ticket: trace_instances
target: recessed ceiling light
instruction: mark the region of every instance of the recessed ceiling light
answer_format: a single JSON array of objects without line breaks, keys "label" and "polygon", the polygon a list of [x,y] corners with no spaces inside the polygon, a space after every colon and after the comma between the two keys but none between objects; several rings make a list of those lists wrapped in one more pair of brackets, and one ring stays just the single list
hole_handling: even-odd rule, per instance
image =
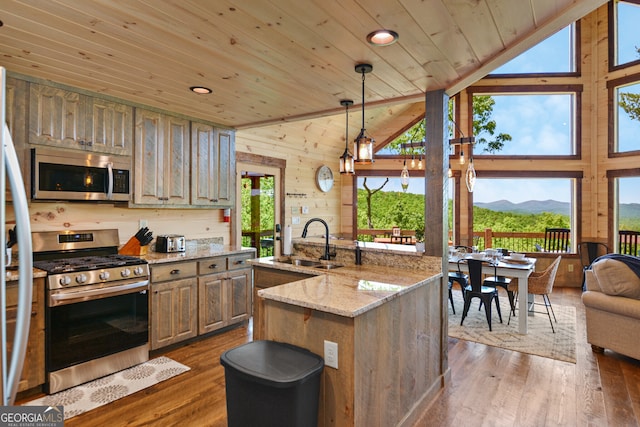
[{"label": "recessed ceiling light", "polygon": [[373,45],[380,46],[387,46],[392,44],[396,42],[399,36],[396,32],[391,30],[381,29],[382,30],[377,30],[368,34],[366,38],[369,43]]},{"label": "recessed ceiling light", "polygon": [[212,93],[212,90],[206,87],[198,86],[192,86],[194,87],[190,87],[190,90],[198,94],[208,94]]}]

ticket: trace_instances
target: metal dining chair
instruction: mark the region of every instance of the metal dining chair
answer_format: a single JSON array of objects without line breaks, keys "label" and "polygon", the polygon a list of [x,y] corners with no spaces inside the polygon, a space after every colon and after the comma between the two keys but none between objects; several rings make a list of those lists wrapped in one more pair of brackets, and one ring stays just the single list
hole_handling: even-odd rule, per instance
[{"label": "metal dining chair", "polygon": [[482,286],[482,271],[483,265],[492,265],[489,261],[481,260],[469,259],[465,261],[468,266],[470,280],[463,293],[464,301],[464,307],[461,322],[461,327],[466,318],[473,298],[479,298],[482,304],[485,308],[485,313],[490,332],[492,330],[492,323],[491,316],[492,302],[495,301],[496,308],[501,324],[502,320],[497,289],[494,287]]},{"label": "metal dining chair", "polygon": [[602,255],[609,253],[609,249],[607,245],[603,243],[599,242],[587,241],[583,241],[578,244],[577,249],[583,268],[583,273],[582,286],[583,292],[585,289],[585,272],[591,265],[595,259]]},{"label": "metal dining chair", "polygon": [[[451,304],[452,308],[453,314],[456,314],[455,309],[453,298],[452,288],[454,283],[458,283],[461,289],[461,292],[464,293],[465,288],[468,284],[469,276],[465,273],[461,271],[459,267],[457,271],[452,271],[448,273],[448,286],[449,300]],[[458,245],[453,247],[458,251],[466,253],[471,253],[473,248],[466,246]]]},{"label": "metal dining chair", "polygon": [[622,254],[638,256],[638,242],[640,235],[640,231],[624,230],[619,230],[618,235],[618,252]]}]

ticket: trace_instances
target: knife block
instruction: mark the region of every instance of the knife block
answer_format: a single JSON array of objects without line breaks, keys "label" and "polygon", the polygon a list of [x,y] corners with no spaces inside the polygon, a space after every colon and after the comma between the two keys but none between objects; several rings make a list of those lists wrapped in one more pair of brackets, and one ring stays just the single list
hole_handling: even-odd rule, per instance
[{"label": "knife block", "polygon": [[119,249],[118,253],[122,255],[128,255],[139,256],[147,254],[148,246],[141,246],[139,240],[134,236],[129,239],[129,241]]}]

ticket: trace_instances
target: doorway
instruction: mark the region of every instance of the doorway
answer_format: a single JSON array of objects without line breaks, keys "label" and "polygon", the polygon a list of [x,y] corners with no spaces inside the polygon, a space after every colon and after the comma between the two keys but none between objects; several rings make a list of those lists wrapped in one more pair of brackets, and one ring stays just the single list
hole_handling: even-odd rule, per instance
[{"label": "doorway", "polygon": [[284,171],[284,161],[265,157],[238,153],[237,166],[238,192],[237,197],[239,201],[236,213],[236,222],[237,226],[235,230],[238,242],[244,247],[252,247],[256,249],[256,257],[262,257],[280,255],[279,226],[282,216],[282,186]]}]

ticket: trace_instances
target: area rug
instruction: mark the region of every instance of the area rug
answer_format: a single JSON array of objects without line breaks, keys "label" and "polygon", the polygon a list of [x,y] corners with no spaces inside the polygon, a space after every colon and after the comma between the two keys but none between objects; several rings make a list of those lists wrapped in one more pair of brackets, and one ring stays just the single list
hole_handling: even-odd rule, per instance
[{"label": "area rug", "polygon": [[[512,316],[510,325],[507,325],[509,313],[509,303],[506,294],[499,294],[503,323],[500,323],[494,304],[492,311],[492,332],[489,331],[484,309],[478,310],[479,300],[475,297],[462,327],[460,323],[464,304],[461,291],[453,291],[456,314],[453,314],[450,303],[448,304],[449,316],[448,328],[450,337],[481,343],[487,345],[568,362],[576,363],[576,312],[574,307],[564,306],[553,304],[553,295],[549,296],[558,322],[553,324],[556,332],[552,332],[551,325],[542,305],[536,306],[536,311],[544,311],[528,317],[528,335],[518,334],[518,318]],[[521,314],[516,309],[517,317]]]},{"label": "area rug", "polygon": [[24,406],[64,406],[64,419],[68,419],[124,397],[190,370],[190,368],[166,357],[159,357],[124,370],[69,389],[25,403]]}]

